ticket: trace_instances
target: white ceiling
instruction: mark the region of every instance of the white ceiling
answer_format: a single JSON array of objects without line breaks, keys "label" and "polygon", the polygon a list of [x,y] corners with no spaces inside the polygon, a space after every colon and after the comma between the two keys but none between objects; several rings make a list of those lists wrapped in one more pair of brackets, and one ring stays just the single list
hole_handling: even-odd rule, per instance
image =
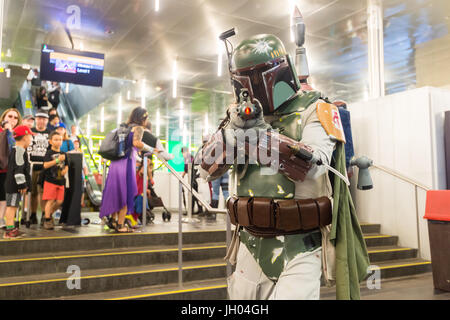
[{"label": "white ceiling", "polygon": [[[3,59],[18,64],[39,65],[41,43],[65,46],[71,46],[63,29],[68,16],[66,10],[69,5],[78,5],[81,9],[81,30],[72,30],[75,46],[79,50],[82,42],[84,50],[106,53],[106,76],[130,79],[146,78],[150,86],[170,88],[172,76],[172,61],[178,56],[179,82],[180,86],[223,90],[230,91],[225,69],[222,77],[217,76],[218,33],[235,26],[240,33],[231,39],[234,44],[251,35],[259,33],[271,33],[281,37],[290,53],[295,49],[290,41],[289,22],[293,2],[297,4],[304,15],[307,26],[307,37],[306,46],[311,66],[312,82],[329,97],[353,100],[361,99],[366,89],[367,61],[366,0],[276,0],[160,0],[160,11],[155,13],[153,0],[6,0],[3,42],[3,51],[11,49],[12,57]],[[385,53],[387,85],[388,92],[395,92],[415,85],[414,51],[416,44],[448,34],[449,0],[385,0]]]}]

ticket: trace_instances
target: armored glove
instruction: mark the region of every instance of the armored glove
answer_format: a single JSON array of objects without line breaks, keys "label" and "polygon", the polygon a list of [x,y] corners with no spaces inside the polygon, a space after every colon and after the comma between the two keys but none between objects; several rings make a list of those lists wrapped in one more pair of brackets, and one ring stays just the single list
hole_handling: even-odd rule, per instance
[{"label": "armored glove", "polygon": [[[227,147],[224,136],[224,130],[220,129],[203,146],[201,162],[201,168],[208,173],[207,181],[211,181],[218,178],[226,172],[230,168],[234,161],[235,157],[235,149],[232,145]],[[228,160],[229,163],[227,165],[227,152],[231,153]]]},{"label": "armored glove", "polygon": [[[261,131],[258,140],[257,148],[251,147],[250,141],[246,141],[245,148],[249,157],[257,158],[259,163],[262,165],[271,166],[287,177],[294,181],[304,181],[305,178],[312,166],[311,162],[307,160],[309,155],[314,151],[309,147],[300,142],[283,135],[282,135],[275,131]],[[257,151],[257,155],[253,154]]]}]

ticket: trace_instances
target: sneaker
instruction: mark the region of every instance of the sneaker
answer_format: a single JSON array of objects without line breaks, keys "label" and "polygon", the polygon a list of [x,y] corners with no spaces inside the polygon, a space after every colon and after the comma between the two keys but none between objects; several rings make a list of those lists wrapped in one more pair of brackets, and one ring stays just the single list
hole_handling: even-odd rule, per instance
[{"label": "sneaker", "polygon": [[53,230],[54,228],[54,223],[52,218],[50,221],[48,221],[44,219],[43,229],[44,228],[46,230]]},{"label": "sneaker", "polygon": [[30,217],[30,222],[33,226],[34,225],[38,224],[37,215],[36,213],[32,213]]},{"label": "sneaker", "polygon": [[13,229],[5,232],[3,236],[4,239],[12,239],[16,238],[20,236],[19,230],[16,228]]}]

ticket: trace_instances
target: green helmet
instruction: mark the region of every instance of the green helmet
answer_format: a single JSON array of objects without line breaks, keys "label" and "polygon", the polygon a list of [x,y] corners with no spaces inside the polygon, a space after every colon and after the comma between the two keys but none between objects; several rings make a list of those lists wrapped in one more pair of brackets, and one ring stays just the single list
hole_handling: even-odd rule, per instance
[{"label": "green helmet", "polygon": [[252,37],[241,42],[233,52],[232,57],[232,73],[233,85],[236,99],[240,102],[239,97],[242,88],[247,88],[250,93],[252,99],[257,99],[261,104],[265,115],[271,114],[285,102],[294,96],[300,88],[300,84],[290,56],[286,52],[285,47],[279,38],[273,35],[265,34],[261,34]]}]

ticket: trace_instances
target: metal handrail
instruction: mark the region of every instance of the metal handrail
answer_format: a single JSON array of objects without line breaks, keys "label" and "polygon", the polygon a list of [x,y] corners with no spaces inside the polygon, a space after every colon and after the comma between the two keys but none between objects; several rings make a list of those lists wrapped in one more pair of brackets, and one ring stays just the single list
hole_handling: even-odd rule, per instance
[{"label": "metal handrail", "polygon": [[428,191],[432,189],[416,181],[397,172],[391,169],[378,165],[372,165],[372,167],[377,169],[388,174],[408,183],[414,185],[415,195],[416,220],[416,233],[418,244],[418,252],[420,256],[421,248],[419,221],[418,195],[417,189],[420,188],[424,190],[424,191]]},{"label": "metal handrail", "polygon": [[185,181],[184,180],[178,172],[176,172],[174,168],[163,158],[159,155],[157,155],[158,159],[164,164],[180,183],[186,188],[188,192],[192,193],[192,195],[196,197],[201,204],[205,207],[207,211],[213,213],[226,214],[228,210],[222,209],[212,208],[209,203],[204,200],[199,193],[195,190]]},{"label": "metal handrail", "polygon": [[[182,237],[182,188],[185,187],[187,191],[197,198],[201,204],[205,207],[208,212],[215,213],[226,214],[228,210],[213,208],[201,197],[199,193],[192,188],[181,176],[163,157],[156,153],[157,158],[166,166],[179,182],[179,206],[178,237],[178,283],[181,288],[183,284],[182,263],[182,244],[183,246]],[[146,224],[147,193],[146,195],[148,175],[147,174],[147,159],[152,155],[149,153],[145,153],[143,159],[144,170],[143,185],[143,196],[142,219],[143,226],[147,225]],[[227,248],[229,247],[231,240],[231,222],[227,214],[226,233]],[[106,161],[103,164],[105,170],[102,183],[102,192],[104,188],[106,176]],[[231,264],[227,261],[227,275],[230,276],[232,271]]]},{"label": "metal handrail", "polygon": [[432,189],[422,184],[395,171],[391,169],[387,168],[383,166],[377,165],[372,165],[372,167],[378,169],[387,173],[404,181],[414,185],[426,191],[428,191]]},{"label": "metal handrail", "polygon": [[[227,210],[223,209],[219,209],[213,208],[201,197],[199,193],[192,188],[188,183],[186,183],[179,173],[175,171],[175,170],[163,157],[156,153],[157,158],[164,164],[175,177],[179,182],[179,210],[178,233],[178,279],[179,285],[181,288],[183,283],[182,276],[182,191],[183,185],[190,194],[195,196],[200,203],[205,207],[208,212],[215,213],[226,214]],[[231,223],[228,215],[226,215],[226,240],[227,248],[229,248],[231,241]],[[230,262],[227,262],[227,276],[230,276],[232,272],[232,268]],[[144,168],[144,187],[146,188],[147,171]],[[144,200],[146,201],[146,189],[144,189]],[[188,203],[189,210],[192,210],[191,202]],[[145,164],[147,161],[147,154],[145,154],[144,158]],[[143,213],[145,209],[145,206],[144,206]],[[144,202],[144,205],[146,205],[146,202]]]}]

